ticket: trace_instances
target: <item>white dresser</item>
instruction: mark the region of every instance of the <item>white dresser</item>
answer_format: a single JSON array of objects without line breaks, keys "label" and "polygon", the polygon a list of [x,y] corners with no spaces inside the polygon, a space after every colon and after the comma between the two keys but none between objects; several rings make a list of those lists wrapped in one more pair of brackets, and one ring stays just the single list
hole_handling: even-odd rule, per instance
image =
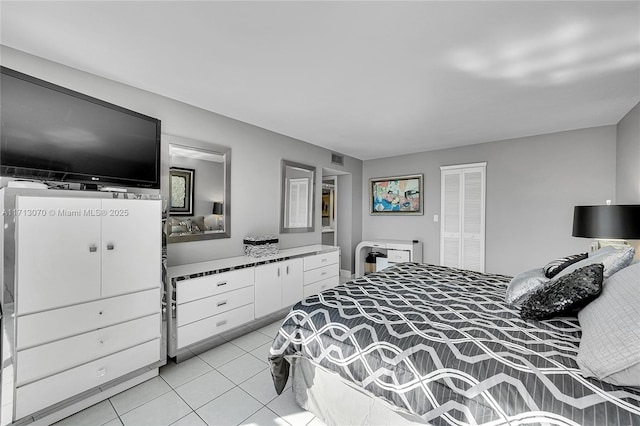
[{"label": "white dresser", "polygon": [[114,199],[113,195],[72,191],[2,189],[1,197],[3,201],[4,281],[3,315],[4,359],[9,359],[3,370],[2,404],[4,421],[25,422],[46,418],[48,422],[70,414],[68,407],[84,408],[82,401],[90,396],[92,405],[102,391],[102,400],[126,388],[123,383],[138,384],[134,376],[153,377],[161,363],[161,201],[145,199]]},{"label": "white dresser", "polygon": [[292,306],[304,298],[339,284],[339,248],[334,246],[312,245],[282,250],[276,255],[262,258],[252,258],[243,256],[169,267],[167,271],[167,300],[172,300],[168,320],[168,355],[179,361],[182,355],[192,352],[198,346],[210,341],[220,334],[250,323]]}]

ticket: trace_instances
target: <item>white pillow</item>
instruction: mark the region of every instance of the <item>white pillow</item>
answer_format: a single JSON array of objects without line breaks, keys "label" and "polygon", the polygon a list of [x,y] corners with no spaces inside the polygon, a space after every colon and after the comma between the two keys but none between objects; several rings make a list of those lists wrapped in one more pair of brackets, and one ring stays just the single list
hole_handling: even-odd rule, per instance
[{"label": "white pillow", "polygon": [[593,377],[613,384],[625,386],[640,386],[640,262],[618,272],[604,282],[601,295],[579,312],[578,318],[582,328],[582,336],[577,358],[577,362],[585,377]]}]

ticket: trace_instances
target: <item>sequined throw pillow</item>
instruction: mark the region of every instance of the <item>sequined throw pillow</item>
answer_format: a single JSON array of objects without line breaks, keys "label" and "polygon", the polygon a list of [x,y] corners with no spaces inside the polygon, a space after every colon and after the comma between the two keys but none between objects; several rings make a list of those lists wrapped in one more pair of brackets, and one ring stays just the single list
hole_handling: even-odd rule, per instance
[{"label": "sequined throw pillow", "polygon": [[523,319],[534,319],[539,320],[548,319],[562,315],[574,314],[598,296],[602,292],[603,274],[604,268],[603,264],[593,264],[576,270],[571,273],[550,281],[536,291],[522,304],[520,314]]}]

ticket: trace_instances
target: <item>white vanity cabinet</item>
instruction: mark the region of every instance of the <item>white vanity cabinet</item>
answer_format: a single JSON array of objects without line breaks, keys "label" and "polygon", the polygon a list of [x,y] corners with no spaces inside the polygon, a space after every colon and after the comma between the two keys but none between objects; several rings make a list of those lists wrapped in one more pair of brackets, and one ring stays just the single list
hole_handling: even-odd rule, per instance
[{"label": "white vanity cabinet", "polygon": [[3,219],[3,241],[8,254],[4,272],[5,288],[3,330],[9,343],[3,350],[3,357],[11,359],[2,372],[12,380],[3,380],[2,397],[3,410],[12,409],[11,422],[48,418],[53,421],[83,408],[83,399],[95,404],[98,393],[106,398],[157,374],[161,361],[161,289],[161,201],[149,199],[114,199],[113,195],[72,191],[39,190],[21,191],[2,189],[6,213]]},{"label": "white vanity cabinet", "polygon": [[175,318],[177,347],[185,347],[248,322],[254,319],[254,268],[244,268],[230,271],[183,280],[176,281],[176,314]]},{"label": "white vanity cabinet", "polygon": [[310,256],[304,259],[304,297],[308,297],[339,285],[339,258],[338,253],[334,252],[319,254],[314,256]]},{"label": "white vanity cabinet", "polygon": [[338,284],[340,249],[334,246],[312,245],[281,250],[277,255],[260,258],[242,256],[192,264],[172,266],[167,270],[166,292],[172,314],[168,316],[168,355],[180,361],[182,357],[188,358],[195,352],[203,350],[223,332],[235,333],[239,327],[255,322],[268,320],[271,314],[276,315],[309,295]]},{"label": "white vanity cabinet", "polygon": [[303,259],[298,258],[254,267],[255,269],[255,317],[259,318],[296,303],[303,298]]}]

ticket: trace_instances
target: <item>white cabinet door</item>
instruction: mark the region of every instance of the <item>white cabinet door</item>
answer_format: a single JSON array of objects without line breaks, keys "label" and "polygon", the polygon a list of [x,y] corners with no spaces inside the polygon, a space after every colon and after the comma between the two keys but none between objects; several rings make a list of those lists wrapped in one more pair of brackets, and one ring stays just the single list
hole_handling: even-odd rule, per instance
[{"label": "white cabinet door", "polygon": [[255,267],[255,319],[264,316],[281,309],[282,299],[282,261],[270,264],[262,265]]},{"label": "white cabinet door", "polygon": [[19,284],[17,298],[17,311],[19,315],[73,304],[100,298],[100,260],[102,247],[100,245],[100,217],[92,214],[101,209],[101,201],[96,199],[18,196],[16,203],[18,216],[16,222],[17,280]]},{"label": "white cabinet door", "polygon": [[283,272],[282,277],[282,298],[281,307],[286,307],[294,304],[303,299],[303,284],[304,278],[303,263],[303,259],[294,259],[282,262],[282,268]]},{"label": "white cabinet door", "polygon": [[104,199],[102,203],[102,263],[102,296],[107,297],[161,286],[161,206],[159,200],[136,200]]}]

